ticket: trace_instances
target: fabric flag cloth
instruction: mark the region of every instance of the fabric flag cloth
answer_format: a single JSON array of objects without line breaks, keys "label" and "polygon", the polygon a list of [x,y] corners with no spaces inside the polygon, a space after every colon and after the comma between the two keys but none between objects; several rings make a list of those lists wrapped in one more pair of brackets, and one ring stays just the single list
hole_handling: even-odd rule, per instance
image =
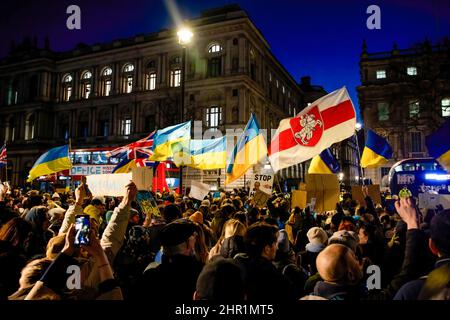
[{"label": "fabric flag cloth", "polygon": [[445,122],[437,131],[430,135],[426,136],[426,143],[428,151],[431,156],[436,159],[445,170],[450,173],[450,117]]},{"label": "fabric flag cloth", "polygon": [[6,144],[4,144],[0,150],[0,168],[8,166],[7,165],[7,155]]},{"label": "fabric flag cloth", "polygon": [[[157,131],[155,135],[153,146],[153,154],[150,158],[150,160],[155,161],[165,161],[170,158],[174,158],[174,154],[181,151],[184,152],[189,150],[189,145],[191,126],[191,122],[190,121],[165,128]],[[175,163],[178,161],[174,161]]]},{"label": "fabric flag cloth", "polygon": [[149,136],[132,143],[122,147],[117,148],[111,151],[110,154],[111,157],[118,157],[120,161],[117,166],[113,169],[112,173],[128,173],[132,168],[149,166],[153,166],[154,162],[148,160],[153,153],[152,149],[153,147],[155,132],[152,132]]},{"label": "fabric flag cloth", "polygon": [[226,184],[233,182],[243,175],[250,167],[260,162],[262,159],[267,157],[267,147],[266,142],[260,130],[260,128],[255,115],[252,113],[250,118],[243,132],[239,138],[231,156],[230,161],[227,167],[226,176]]},{"label": "fabric flag cloth", "polygon": [[331,152],[329,148],[327,148],[318,155],[313,158],[309,167],[308,172],[310,174],[334,174],[340,171],[340,167],[339,163],[336,159]]},{"label": "fabric flag cloth", "polygon": [[226,167],[226,157],[227,159],[226,149],[227,143],[226,136],[222,136],[224,137],[214,139],[194,140],[190,140],[190,163],[184,165],[194,168],[202,170],[206,170],[221,169]]},{"label": "fabric flag cloth", "polygon": [[379,166],[388,162],[388,159],[392,159],[392,149],[387,140],[374,132],[368,128],[367,135],[366,144],[361,157],[360,161],[361,167],[366,168],[375,168]]},{"label": "fabric flag cloth", "polygon": [[345,87],[343,87],[315,101],[296,116],[282,120],[271,142],[269,157],[272,167],[275,172],[287,167],[306,161],[319,154],[334,143],[339,142],[352,136],[355,132],[356,118],[356,111]]},{"label": "fabric flag cloth", "polygon": [[65,146],[57,147],[51,149],[39,157],[31,169],[28,177],[27,182],[31,182],[39,176],[46,175],[58,172],[65,170],[71,169],[72,165],[69,156],[69,145],[63,145]]}]

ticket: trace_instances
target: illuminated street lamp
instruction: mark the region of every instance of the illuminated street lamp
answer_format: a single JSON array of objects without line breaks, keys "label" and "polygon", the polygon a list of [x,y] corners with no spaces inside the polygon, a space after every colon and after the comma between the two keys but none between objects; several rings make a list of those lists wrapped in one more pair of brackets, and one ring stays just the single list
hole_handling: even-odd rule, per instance
[{"label": "illuminated street lamp", "polygon": [[[185,87],[186,53],[186,46],[191,42],[193,35],[192,31],[186,27],[183,27],[178,30],[177,34],[179,43],[182,47],[181,71],[181,77],[180,81],[181,91],[181,103],[180,114],[181,122],[184,122],[184,105]],[[179,169],[180,174],[179,179],[179,186],[181,195],[183,191],[183,170],[181,165]]]},{"label": "illuminated street lamp", "polygon": [[355,126],[356,131],[360,132],[359,131],[361,130],[362,126],[362,124],[358,122],[357,122]]},{"label": "illuminated street lamp", "polygon": [[342,181],[344,177],[344,173],[342,172],[341,171],[338,175],[338,179],[341,181]]}]

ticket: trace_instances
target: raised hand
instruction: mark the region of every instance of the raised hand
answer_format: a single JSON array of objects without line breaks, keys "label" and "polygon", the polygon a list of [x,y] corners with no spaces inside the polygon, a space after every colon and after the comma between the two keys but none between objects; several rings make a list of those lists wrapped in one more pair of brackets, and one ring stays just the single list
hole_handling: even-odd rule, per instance
[{"label": "raised hand", "polygon": [[419,227],[419,215],[415,207],[414,201],[413,198],[409,197],[407,198],[401,198],[395,202],[395,207],[398,213],[402,219],[407,225],[408,229],[418,229]]}]

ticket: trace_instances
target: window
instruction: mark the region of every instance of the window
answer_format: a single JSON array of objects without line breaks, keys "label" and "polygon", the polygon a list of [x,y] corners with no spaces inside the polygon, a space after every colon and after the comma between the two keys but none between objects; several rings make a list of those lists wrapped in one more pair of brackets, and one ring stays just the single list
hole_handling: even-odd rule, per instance
[{"label": "window", "polygon": [[269,82],[273,81],[272,80],[272,74],[273,73],[269,72]]},{"label": "window", "polygon": [[377,70],[376,73],[376,78],[379,79],[385,79],[386,77],[386,70]]},{"label": "window", "polygon": [[232,91],[232,95],[233,97],[237,97],[238,95],[238,89],[233,89]]},{"label": "window", "polygon": [[445,117],[449,117],[450,115],[450,98],[445,98],[441,100],[441,106],[442,116]]},{"label": "window", "polygon": [[112,83],[111,79],[106,79],[108,80],[105,80],[104,90],[104,94],[105,96],[109,96],[111,93]]},{"label": "window", "polygon": [[35,119],[34,115],[30,115],[26,121],[25,130],[25,140],[30,140],[34,139],[35,131]]},{"label": "window", "polygon": [[129,63],[127,64],[125,64],[123,68],[123,72],[130,72],[134,71],[134,65]]},{"label": "window", "polygon": [[125,118],[127,119],[122,119],[121,124],[121,131],[122,135],[129,135],[131,134],[131,130],[132,120],[129,118]]},{"label": "window", "polygon": [[91,91],[91,87],[92,87],[91,83],[92,73],[88,70],[87,70],[83,72],[81,76],[81,94],[82,98],[87,99],[89,98]]},{"label": "window", "polygon": [[210,128],[216,128],[220,125],[222,118],[222,108],[217,106],[215,106],[207,108],[206,113],[206,126]]},{"label": "window", "polygon": [[276,87],[279,88],[279,82],[277,78],[276,83]]},{"label": "window", "polygon": [[407,74],[411,76],[413,76],[417,75],[417,68],[415,67],[409,66],[411,67],[407,67]]},{"label": "window", "polygon": [[69,101],[72,95],[72,85],[73,77],[69,74],[65,74],[67,75],[63,76],[63,100],[65,101]]},{"label": "window", "polygon": [[380,168],[381,172],[381,177],[383,177],[389,174],[390,168],[391,167],[382,167]]},{"label": "window", "polygon": [[133,89],[133,76],[127,76],[126,79],[125,88],[125,92],[127,93],[131,93]]},{"label": "window", "polygon": [[151,73],[146,75],[146,89],[149,90],[155,90],[156,88],[156,73],[154,72]]},{"label": "window", "polygon": [[66,86],[64,92],[64,101],[69,101],[72,95],[72,87],[70,86]]},{"label": "window", "polygon": [[239,59],[237,58],[232,58],[232,72],[238,72],[239,66]]},{"label": "window", "polygon": [[389,120],[389,107],[387,103],[385,102],[379,102],[377,106],[378,106],[378,120],[380,121],[384,121]]},{"label": "window", "polygon": [[421,132],[411,132],[411,152],[422,152],[421,139]]},{"label": "window", "polygon": [[218,44],[213,44],[209,46],[208,52],[210,53],[214,53],[222,51],[222,47]]},{"label": "window", "polygon": [[102,75],[101,84],[101,95],[104,96],[109,96],[111,95],[112,87],[112,69],[109,67],[105,67],[107,68],[104,68],[101,74]]},{"label": "window", "polygon": [[156,119],[155,115],[147,115],[145,119],[145,128],[146,132],[150,132],[154,130],[156,126]]},{"label": "window", "polygon": [[285,86],[283,84],[282,89],[283,94],[285,94]]},{"label": "window", "polygon": [[221,58],[216,57],[214,58],[209,59],[208,66],[208,72],[210,77],[216,77],[221,75]]},{"label": "window", "polygon": [[82,94],[83,98],[88,99],[90,95],[91,91],[91,83],[83,83],[82,86],[82,90],[83,90]]},{"label": "window", "polygon": [[63,77],[63,81],[64,83],[68,83],[72,82],[73,79],[71,75],[69,74],[68,74]]},{"label": "window", "polygon": [[112,69],[109,67],[108,67],[104,69],[102,75],[103,76],[108,76],[112,75]]},{"label": "window", "polygon": [[410,101],[409,104],[409,117],[411,118],[415,118],[419,117],[420,110],[420,106],[418,101]]},{"label": "window", "polygon": [[104,137],[109,136],[110,127],[109,120],[100,120],[99,125],[99,135]]},{"label": "window", "polygon": [[84,80],[93,78],[92,77],[92,73],[89,71],[85,71],[84,73],[83,71],[82,78]]},{"label": "window", "polygon": [[78,133],[78,137],[85,138],[89,135],[88,134],[89,122],[87,121],[81,121],[79,122]]},{"label": "window", "polygon": [[235,38],[233,40],[233,45],[238,45],[238,40],[239,39]]},{"label": "window", "polygon": [[172,87],[176,87],[180,86],[181,82],[181,69],[174,69],[176,70],[171,70],[170,75],[170,86]]}]

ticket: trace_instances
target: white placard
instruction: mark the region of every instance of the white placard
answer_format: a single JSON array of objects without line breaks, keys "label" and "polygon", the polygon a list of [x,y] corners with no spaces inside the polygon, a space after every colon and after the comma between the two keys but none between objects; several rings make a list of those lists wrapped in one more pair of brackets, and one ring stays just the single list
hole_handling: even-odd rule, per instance
[{"label": "white placard", "polygon": [[112,197],[124,196],[125,192],[125,187],[132,179],[132,173],[120,173],[116,174],[93,175],[87,176],[87,183],[89,188],[94,196],[114,196]]},{"label": "white placard", "polygon": [[152,186],[153,173],[153,169],[150,167],[138,167],[132,169],[132,179],[135,184],[136,184],[137,188],[137,190],[147,191],[151,190]]},{"label": "white placard", "polygon": [[252,175],[250,189],[251,187],[252,192],[256,192],[258,190],[270,195],[272,194],[274,177],[274,174],[269,174],[255,173]]},{"label": "white placard", "polygon": [[205,196],[207,196],[210,190],[210,185],[206,184],[196,181],[192,181],[191,184],[191,188],[190,192],[189,197],[199,200],[204,200]]}]

